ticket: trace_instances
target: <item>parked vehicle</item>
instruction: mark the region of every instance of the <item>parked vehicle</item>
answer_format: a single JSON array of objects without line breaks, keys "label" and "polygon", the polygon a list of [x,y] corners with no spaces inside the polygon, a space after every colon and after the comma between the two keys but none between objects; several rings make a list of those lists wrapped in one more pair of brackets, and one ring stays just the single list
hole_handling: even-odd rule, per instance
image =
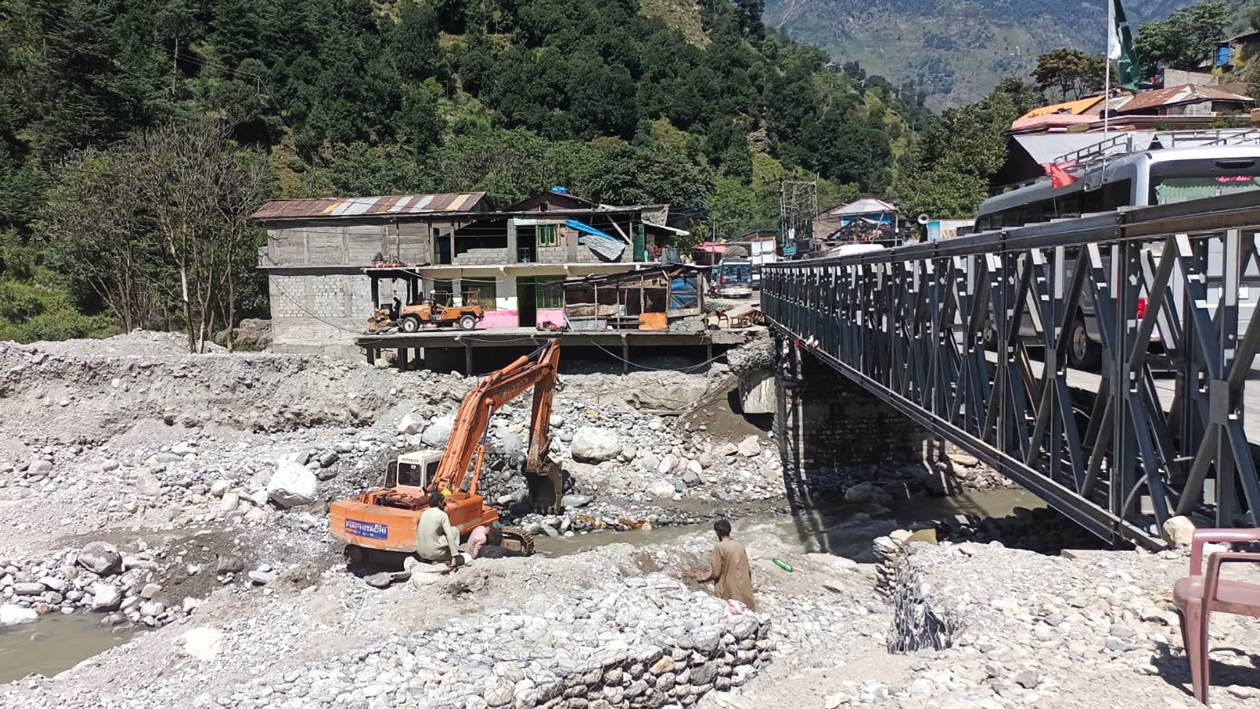
[{"label": "parked vehicle", "polygon": [[[1076,182],[1055,189],[1047,177],[988,199],[980,207],[975,221],[977,234],[1137,207],[1167,204],[1260,189],[1260,130],[1192,131],[1118,136],[1054,160],[1076,178]],[[1075,368],[1096,369],[1100,363],[1102,349],[1093,296],[1084,291],[1071,323],[1069,361]],[[1212,309],[1219,298],[1222,272],[1219,243],[1214,243],[1208,256],[1208,291]],[[1246,314],[1255,310],[1260,273],[1253,265],[1243,275],[1239,306]],[[986,344],[996,345],[991,313],[985,332]],[[1152,348],[1158,352],[1163,346],[1158,326],[1152,335]],[[1143,292],[1137,303],[1135,316],[1144,313],[1147,293]],[[1151,140],[1147,148],[1133,152],[1136,140]],[[1067,278],[1072,278],[1072,253],[1068,254]],[[1172,287],[1177,292],[1178,271],[1174,271]],[[1109,258],[1104,256],[1104,266],[1109,270]],[[1020,334],[1031,334],[1031,326]]]},{"label": "parked vehicle", "polygon": [[752,263],[749,258],[724,258],[716,270],[714,279],[713,292],[717,297],[728,298],[746,298],[751,297],[753,290]]}]

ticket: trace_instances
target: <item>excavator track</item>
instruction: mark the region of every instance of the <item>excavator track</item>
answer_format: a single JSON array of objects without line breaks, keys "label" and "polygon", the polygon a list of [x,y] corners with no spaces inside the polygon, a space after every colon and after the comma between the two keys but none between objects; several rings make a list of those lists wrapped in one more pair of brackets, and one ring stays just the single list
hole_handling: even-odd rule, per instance
[{"label": "excavator track", "polygon": [[532,535],[527,531],[518,527],[502,527],[503,539],[503,546],[512,550],[519,551],[526,556],[532,556],[535,552],[534,540]]}]

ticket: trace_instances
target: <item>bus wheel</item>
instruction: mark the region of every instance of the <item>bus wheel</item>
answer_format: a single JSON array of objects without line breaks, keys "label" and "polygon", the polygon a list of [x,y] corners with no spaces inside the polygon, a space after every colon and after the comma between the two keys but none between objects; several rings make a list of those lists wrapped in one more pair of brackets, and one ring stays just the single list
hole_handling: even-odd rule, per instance
[{"label": "bus wheel", "polygon": [[1069,334],[1069,341],[1068,354],[1069,362],[1074,368],[1092,371],[1097,369],[1101,361],[1101,346],[1090,337],[1083,319],[1078,315],[1074,321]]}]

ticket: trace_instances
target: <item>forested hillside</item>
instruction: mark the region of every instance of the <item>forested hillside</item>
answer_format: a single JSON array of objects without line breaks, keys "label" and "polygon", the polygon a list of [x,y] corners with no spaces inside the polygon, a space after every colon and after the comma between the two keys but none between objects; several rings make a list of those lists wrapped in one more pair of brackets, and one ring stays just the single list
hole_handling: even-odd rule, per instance
[{"label": "forested hillside", "polygon": [[[692,219],[695,233],[731,235],[776,223],[778,178],[792,172],[820,176],[823,206],[859,192],[881,194],[895,179],[895,160],[927,117],[921,105],[904,105],[884,80],[829,71],[823,51],[794,44],[760,22],[761,2],[713,0],[537,0],[7,0],[0,11],[0,339],[59,337],[105,332],[120,325],[107,294],[127,285],[92,280],[90,236],[103,228],[91,215],[109,209],[117,256],[155,285],[153,316],[180,327],[191,311],[180,306],[176,272],[198,268],[194,260],[175,258],[172,238],[190,219],[187,208],[170,219],[175,190],[159,195],[140,179],[114,180],[115,175],[144,175],[143,166],[161,161],[180,180],[179,136],[222,131],[226,142],[208,141],[198,160],[215,151],[237,151],[240,164],[264,163],[265,174],[237,174],[215,156],[214,169],[258,187],[259,197],[485,189],[501,205],[556,183],[603,202],[667,202]],[[242,272],[238,293],[209,297],[201,307],[219,311],[218,323],[264,304],[237,243],[228,262]],[[240,221],[233,192],[204,200],[232,212],[227,223]],[[110,195],[124,182],[135,185],[135,203]],[[203,219],[208,244],[222,228]],[[141,244],[152,233],[167,237]]]},{"label": "forested hillside", "polygon": [[[793,38],[820,46],[838,62],[856,61],[867,71],[878,73],[896,82],[910,81],[929,96],[931,106],[960,105],[980,99],[1005,77],[1029,75],[1039,54],[1056,47],[1070,47],[1100,54],[1106,46],[1106,1],[1084,0],[1077,2],[1044,2],[1040,0],[765,0],[765,23],[788,33]],[[1174,9],[1194,4],[1196,0],[1128,0],[1123,3],[1131,23],[1163,19]],[[1243,6],[1252,0],[1233,0],[1232,5]]]}]

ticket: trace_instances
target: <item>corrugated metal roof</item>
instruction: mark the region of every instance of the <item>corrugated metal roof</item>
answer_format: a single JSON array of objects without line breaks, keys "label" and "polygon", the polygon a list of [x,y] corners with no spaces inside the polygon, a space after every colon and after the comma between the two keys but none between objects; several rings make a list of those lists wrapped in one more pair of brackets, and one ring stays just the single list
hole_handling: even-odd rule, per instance
[{"label": "corrugated metal roof", "polygon": [[1116,110],[1121,114],[1142,110],[1204,101],[1238,101],[1251,102],[1252,98],[1213,86],[1182,85],[1140,93],[1129,102]]},{"label": "corrugated metal roof", "polygon": [[255,219],[266,220],[347,218],[365,216],[419,215],[454,212],[479,212],[486,193],[469,193],[428,194],[342,198],[329,198],[274,200],[266,204],[251,216]]},{"label": "corrugated metal roof", "polygon": [[1101,100],[1103,96],[1092,96],[1081,99],[1035,108],[1016,120],[1022,120],[1050,114],[1061,114],[1078,115],[1084,112]]},{"label": "corrugated metal roof", "polygon": [[872,198],[863,198],[851,203],[833,209],[827,213],[833,216],[848,216],[865,214],[884,213],[896,212],[896,207],[888,203],[878,199]]}]

